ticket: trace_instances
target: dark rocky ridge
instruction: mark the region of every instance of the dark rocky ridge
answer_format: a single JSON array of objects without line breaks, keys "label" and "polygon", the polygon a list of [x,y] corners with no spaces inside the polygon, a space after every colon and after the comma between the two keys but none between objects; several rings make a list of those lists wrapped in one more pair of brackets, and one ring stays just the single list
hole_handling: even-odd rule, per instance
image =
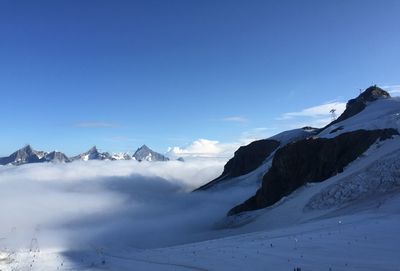
[{"label": "dark rocky ridge", "polygon": [[308,182],[321,182],[334,175],[343,171],[344,167],[356,159],[370,147],[377,139],[384,140],[389,138],[394,135],[398,135],[398,131],[394,129],[368,130],[359,130],[342,134],[334,138],[329,139],[323,138],[310,138],[289,144],[276,151],[270,170],[264,175],[261,188],[257,191],[255,195],[243,203],[235,207],[229,211],[228,215],[236,214],[241,212],[254,210],[270,206]]},{"label": "dark rocky ridge", "polygon": [[230,159],[224,167],[224,171],[219,177],[204,185],[194,191],[204,190],[208,189],[216,184],[228,179],[231,178],[247,174],[254,170],[262,164],[266,159],[269,156],[279,147],[280,143],[279,141],[270,139],[266,139],[255,141],[245,146],[241,146],[234,154],[234,157]]},{"label": "dark rocky ridge", "polygon": [[322,130],[332,125],[342,121],[351,117],[359,113],[364,110],[368,102],[372,102],[378,99],[385,98],[390,98],[390,94],[384,90],[380,88],[375,85],[376,86],[370,86],[356,98],[352,99],[347,102],[345,111],[335,120],[322,129]]}]

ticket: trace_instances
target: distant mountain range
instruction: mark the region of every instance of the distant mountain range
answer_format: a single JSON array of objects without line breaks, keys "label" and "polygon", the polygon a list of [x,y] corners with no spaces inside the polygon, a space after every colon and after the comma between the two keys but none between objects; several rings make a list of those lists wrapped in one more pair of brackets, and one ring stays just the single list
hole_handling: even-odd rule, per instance
[{"label": "distant mountain range", "polygon": [[[71,157],[69,157],[63,153],[58,151],[47,152],[34,150],[29,144],[8,156],[0,158],[0,165],[20,165],[32,163],[41,163],[45,162],[62,163],[67,163],[75,161],[102,160],[128,160],[147,161],[151,162],[158,161],[169,161],[169,158],[152,150],[148,146],[144,145],[137,149],[133,155],[127,153],[117,153],[111,154],[107,152],[101,152],[94,146],[87,151],[78,155]],[[183,161],[180,157],[178,160]]]}]

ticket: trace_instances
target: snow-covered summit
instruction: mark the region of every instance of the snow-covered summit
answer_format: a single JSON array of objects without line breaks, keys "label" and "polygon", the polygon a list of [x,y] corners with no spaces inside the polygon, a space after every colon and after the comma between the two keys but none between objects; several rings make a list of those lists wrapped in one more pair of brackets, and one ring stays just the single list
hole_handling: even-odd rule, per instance
[{"label": "snow-covered summit", "polygon": [[318,134],[319,137],[330,138],[334,137],[346,132],[349,132],[361,129],[368,130],[391,128],[398,130],[400,129],[400,97],[386,97],[384,98],[378,99],[369,102],[365,104],[365,108],[361,111],[353,116],[344,120],[335,122],[327,127]]}]

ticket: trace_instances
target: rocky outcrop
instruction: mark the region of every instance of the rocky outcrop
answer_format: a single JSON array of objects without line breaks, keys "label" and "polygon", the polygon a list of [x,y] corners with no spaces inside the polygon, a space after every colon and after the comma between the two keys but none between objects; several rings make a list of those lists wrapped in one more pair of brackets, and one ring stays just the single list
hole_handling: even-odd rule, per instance
[{"label": "rocky outcrop", "polygon": [[231,178],[239,176],[244,175],[254,170],[260,166],[266,159],[269,156],[279,147],[280,143],[279,141],[270,139],[261,140],[255,141],[246,146],[242,146],[234,153],[234,157],[228,161],[224,168],[223,173],[219,177],[195,190],[196,191],[201,190],[205,190],[221,182]]},{"label": "rocky outcrop", "polygon": [[342,172],[345,166],[356,159],[370,147],[375,142],[379,139],[384,140],[398,134],[398,131],[394,129],[383,129],[379,130],[359,130],[342,134],[334,138],[329,139],[325,138],[310,138],[292,143],[285,146],[276,151],[270,170],[264,175],[261,188],[257,191],[255,195],[243,203],[235,207],[229,211],[228,215],[236,214],[241,212],[255,210],[269,206],[277,202],[283,197],[288,195],[301,186],[309,182],[321,182],[338,173]]},{"label": "rocky outcrop", "polygon": [[347,102],[345,111],[335,120],[325,127],[325,128],[349,118],[359,113],[364,110],[367,104],[367,103],[372,102],[379,99],[386,98],[390,98],[390,94],[384,90],[380,88],[375,85],[368,88],[363,92],[356,98],[352,99]]}]

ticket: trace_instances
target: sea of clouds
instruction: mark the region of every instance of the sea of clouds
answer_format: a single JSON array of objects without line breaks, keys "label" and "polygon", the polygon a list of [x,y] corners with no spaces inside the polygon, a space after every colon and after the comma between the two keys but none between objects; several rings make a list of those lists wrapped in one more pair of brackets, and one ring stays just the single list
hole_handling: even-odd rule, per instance
[{"label": "sea of clouds", "polygon": [[41,246],[62,247],[66,249],[80,249],[91,246],[116,246],[136,248],[154,248],[207,239],[211,232],[216,232],[215,224],[224,217],[229,209],[246,198],[248,193],[239,188],[230,191],[218,192],[191,193],[191,191],[221,174],[226,160],[216,159],[200,159],[195,161],[181,162],[177,161],[161,162],[111,161],[93,161],[62,164],[43,163],[18,166],[0,166],[0,204],[2,211],[0,227],[0,247],[28,248],[33,239],[37,239]]}]

